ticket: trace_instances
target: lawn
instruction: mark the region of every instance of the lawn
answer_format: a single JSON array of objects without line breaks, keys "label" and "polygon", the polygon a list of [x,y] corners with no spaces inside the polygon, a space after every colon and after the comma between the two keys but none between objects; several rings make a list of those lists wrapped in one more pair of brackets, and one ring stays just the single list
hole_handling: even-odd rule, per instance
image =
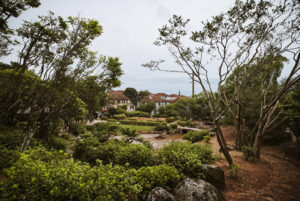
[{"label": "lawn", "polygon": [[154,130],[154,126],[146,126],[134,125],[130,125],[120,124],[117,126],[120,126],[122,128],[130,128],[136,130],[137,132],[142,131],[152,131]]}]

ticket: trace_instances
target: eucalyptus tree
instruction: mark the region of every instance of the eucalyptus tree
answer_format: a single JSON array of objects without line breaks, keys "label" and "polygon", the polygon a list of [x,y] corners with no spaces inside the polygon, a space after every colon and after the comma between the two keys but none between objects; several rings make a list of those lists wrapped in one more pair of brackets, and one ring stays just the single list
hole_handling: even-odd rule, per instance
[{"label": "eucalyptus tree", "polygon": [[[259,123],[253,131],[255,134],[253,145],[258,150],[263,132],[264,127],[270,122],[274,110],[278,105],[278,101],[300,78],[298,74],[299,70],[299,60],[300,56],[299,47],[299,34],[300,14],[299,9],[300,5],[298,0],[282,1],[278,0],[274,1],[264,0],[257,1],[251,0],[245,1],[237,0],[232,8],[226,12],[214,17],[209,21],[203,22],[201,28],[188,34],[185,28],[190,20],[185,20],[180,16],[175,15],[170,19],[168,24],[159,29],[160,37],[155,41],[155,45],[162,46],[168,46],[168,49],[178,65],[181,69],[176,71],[184,72],[192,79],[195,74],[195,81],[200,85],[207,100],[216,131],[219,144],[222,151],[229,164],[232,165],[233,161],[228,151],[225,139],[220,126],[219,121],[232,103],[239,92],[249,78],[254,72],[239,81],[242,84],[236,84],[232,97],[225,102],[226,93],[222,86],[234,69],[240,66],[254,64],[259,65],[265,61],[267,55],[282,55],[293,58],[290,64],[290,72],[281,90],[268,101],[262,109],[259,119]],[[210,76],[212,65],[217,69],[218,82],[217,80],[217,95],[214,94]],[[161,59],[157,61],[151,61],[143,66],[148,67],[152,70],[162,70],[160,63],[164,61]],[[189,46],[183,42],[190,39]],[[262,92],[260,97],[264,98],[265,92]],[[221,107],[223,103],[226,107]]]}]

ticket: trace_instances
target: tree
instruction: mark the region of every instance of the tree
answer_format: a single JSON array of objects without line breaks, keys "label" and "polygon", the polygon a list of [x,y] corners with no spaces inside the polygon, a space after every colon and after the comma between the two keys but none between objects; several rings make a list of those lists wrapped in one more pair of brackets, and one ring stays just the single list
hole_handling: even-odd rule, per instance
[{"label": "tree", "polygon": [[5,116],[14,111],[27,112],[26,117],[27,124],[23,142],[21,146],[21,151],[26,150],[31,139],[41,126],[41,123],[46,122],[50,119],[55,119],[70,102],[74,101],[74,96],[72,95],[76,90],[76,85],[75,83],[97,70],[97,81],[104,87],[108,87],[118,86],[120,82],[118,78],[122,72],[120,68],[120,63],[117,58],[105,57],[102,56],[98,57],[96,53],[89,50],[89,46],[93,40],[102,33],[102,27],[94,20],[70,17],[66,19],[56,16],[51,12],[46,16],[40,16],[36,22],[26,22],[17,30],[18,36],[23,40],[19,42],[23,46],[18,56],[18,62],[12,62],[12,67],[15,78],[21,83],[26,72],[35,71],[35,78],[26,84],[33,86],[34,82],[35,84],[31,94],[25,102],[22,96],[27,89],[20,85],[15,86],[13,91],[8,91],[5,95],[5,104],[1,105],[1,119],[5,119]]},{"label": "tree", "polygon": [[137,105],[138,97],[138,93],[136,89],[134,88],[126,88],[124,91],[124,95],[128,97],[132,103],[132,104],[136,106]]},{"label": "tree", "polygon": [[300,82],[297,83],[297,84],[293,86],[289,92],[287,94],[285,98],[286,100],[286,102],[280,105],[281,112],[288,118],[288,126],[295,136],[299,139],[300,135],[300,90]]},{"label": "tree", "polygon": [[149,113],[150,115],[151,113],[151,112],[155,110],[156,106],[155,107],[155,103],[151,102],[146,102],[148,103],[143,103],[139,105],[136,109],[136,110]]},{"label": "tree", "polygon": [[13,30],[9,28],[8,24],[8,20],[12,17],[17,17],[24,11],[30,8],[34,8],[39,6],[41,1],[37,0],[6,0],[0,2],[0,57],[4,56],[9,54],[9,46],[12,42],[10,38],[10,37],[13,33]]},{"label": "tree", "polygon": [[142,90],[138,92],[138,95],[137,100],[140,101],[145,97],[151,94],[150,93],[148,90]]},{"label": "tree", "polygon": [[[251,0],[245,2],[237,0],[232,8],[225,13],[214,17],[211,21],[204,22],[200,30],[192,32],[189,38],[193,44],[191,47],[186,47],[183,42],[183,38],[187,36],[186,26],[189,21],[175,15],[169,20],[169,24],[162,27],[159,31],[160,35],[154,45],[162,46],[166,45],[177,63],[181,68],[180,72],[184,72],[191,78],[195,74],[195,80],[201,87],[208,102],[210,113],[213,120],[219,145],[230,166],[234,163],[228,151],[225,139],[221,130],[219,121],[227,110],[230,105],[234,102],[235,98],[250,76],[255,75],[251,73],[236,85],[231,99],[225,102],[224,97],[227,96],[222,86],[227,78],[235,68],[245,65],[250,65],[254,64],[259,65],[265,61],[267,55],[278,55],[289,54],[293,59],[293,64],[291,64],[290,73],[285,83],[275,96],[267,103],[259,118],[260,123],[256,128],[254,146],[259,147],[261,139],[263,126],[270,122],[278,101],[300,78],[298,74],[299,70],[299,60],[300,56],[299,47],[299,26],[300,22],[299,13],[299,4],[297,0],[289,1],[274,1],[262,0],[258,2]],[[217,95],[214,94],[208,74],[212,60],[218,71]],[[143,65],[153,70],[162,70],[159,65],[163,60],[153,61]]]},{"label": "tree", "polygon": [[[234,103],[229,106],[229,113],[232,119],[235,126],[236,138],[236,146],[239,150],[243,146],[247,146],[251,144],[250,141],[251,135],[246,136],[249,129],[253,129],[255,126],[259,117],[260,110],[264,105],[260,96],[262,91],[266,91],[266,96],[264,101],[268,101],[279,89],[280,91],[280,86],[278,83],[278,79],[281,74],[282,69],[284,65],[283,62],[287,62],[287,58],[280,55],[275,57],[272,55],[268,55],[264,61],[264,62],[259,65],[242,66],[235,69],[231,75],[227,79],[225,84],[225,88],[227,97],[224,97],[225,103],[228,97],[230,100],[231,95],[234,91],[235,86],[241,84],[239,80],[243,80],[247,75],[249,77],[245,85],[236,96]],[[274,121],[273,126],[266,130],[266,133],[269,133],[281,124],[287,119],[282,117],[280,121]],[[248,74],[256,71],[255,76],[250,76]],[[276,113],[279,114],[277,109]]]}]

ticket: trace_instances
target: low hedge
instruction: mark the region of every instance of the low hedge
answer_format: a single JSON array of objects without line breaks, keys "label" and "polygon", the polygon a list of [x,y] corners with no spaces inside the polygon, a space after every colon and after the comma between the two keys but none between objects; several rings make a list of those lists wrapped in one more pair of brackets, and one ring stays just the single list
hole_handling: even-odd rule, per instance
[{"label": "low hedge", "polygon": [[129,117],[150,117],[150,115],[148,113],[140,111],[131,111],[133,112],[128,112],[127,115]]},{"label": "low hedge", "polygon": [[176,119],[175,117],[168,117],[170,118],[166,118],[166,122],[169,123],[171,123],[177,120]]},{"label": "low hedge", "polygon": [[126,118],[127,116],[124,114],[116,114],[118,115],[114,115],[114,118],[118,120],[122,120]]},{"label": "low hedge", "polygon": [[183,139],[190,141],[193,143],[199,141],[203,140],[205,136],[209,136],[209,134],[208,130],[202,130],[200,131],[190,131],[187,133],[183,135]]},{"label": "low hedge", "polygon": [[150,126],[156,126],[160,124],[159,122],[150,121],[152,122],[146,121],[148,122],[142,121],[126,120],[120,120],[121,125],[122,124],[133,125]]}]

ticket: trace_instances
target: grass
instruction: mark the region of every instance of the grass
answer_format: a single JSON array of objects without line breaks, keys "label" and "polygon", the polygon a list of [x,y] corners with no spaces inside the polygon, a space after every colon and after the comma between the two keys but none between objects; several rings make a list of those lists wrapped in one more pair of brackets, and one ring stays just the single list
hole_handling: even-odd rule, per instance
[{"label": "grass", "polygon": [[136,130],[137,132],[142,131],[153,131],[155,127],[153,126],[146,126],[134,125],[130,125],[120,124],[117,126],[120,126],[122,128],[128,128]]}]

